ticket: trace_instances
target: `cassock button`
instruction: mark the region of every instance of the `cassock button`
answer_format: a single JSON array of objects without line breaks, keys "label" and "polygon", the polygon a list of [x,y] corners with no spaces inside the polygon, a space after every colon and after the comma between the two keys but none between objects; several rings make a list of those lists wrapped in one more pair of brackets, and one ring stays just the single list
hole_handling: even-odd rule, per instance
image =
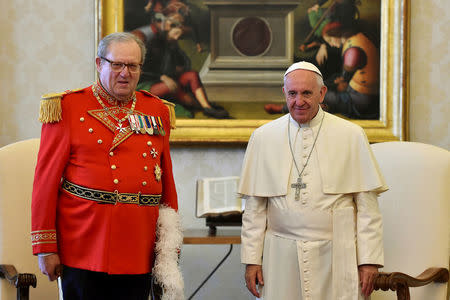
[{"label": "cassock button", "polygon": [[113,180],[114,184],[118,184],[119,182],[119,180],[117,179],[115,179]]},{"label": "cassock button", "polygon": [[144,158],[147,157],[147,153],[143,153],[142,155]]},{"label": "cassock button", "polygon": [[88,131],[91,133],[93,133],[94,129],[93,131],[93,128],[89,128]]},{"label": "cassock button", "polygon": [[148,141],[147,144],[148,146],[152,146],[152,142],[150,141]]},{"label": "cassock button", "polygon": [[142,183],[143,186],[146,186],[147,184],[146,180],[145,182],[144,180]]},{"label": "cassock button", "polygon": [[148,167],[146,166],[144,166],[144,171],[147,171],[148,169]]},{"label": "cassock button", "polygon": [[83,118],[82,116],[80,119],[80,122],[84,122],[85,120],[84,116]]},{"label": "cassock button", "polygon": [[115,170],[117,168],[116,165],[111,165],[111,169]]},{"label": "cassock button", "polygon": [[103,141],[100,139],[96,142],[98,142],[98,144],[102,144]]},{"label": "cassock button", "polygon": [[110,152],[109,155],[112,156],[115,154],[112,152]]}]

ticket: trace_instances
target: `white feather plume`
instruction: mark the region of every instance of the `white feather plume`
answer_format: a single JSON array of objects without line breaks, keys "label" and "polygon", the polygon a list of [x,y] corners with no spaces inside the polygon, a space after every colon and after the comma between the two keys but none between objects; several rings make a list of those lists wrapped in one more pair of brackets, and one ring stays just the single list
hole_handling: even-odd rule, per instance
[{"label": "white feather plume", "polygon": [[163,294],[161,300],[180,300],[184,299],[184,281],[178,263],[179,250],[181,249],[183,239],[180,215],[173,209],[167,206],[160,206],[156,232],[157,238],[155,249],[156,258],[152,273],[156,281],[163,288]]}]

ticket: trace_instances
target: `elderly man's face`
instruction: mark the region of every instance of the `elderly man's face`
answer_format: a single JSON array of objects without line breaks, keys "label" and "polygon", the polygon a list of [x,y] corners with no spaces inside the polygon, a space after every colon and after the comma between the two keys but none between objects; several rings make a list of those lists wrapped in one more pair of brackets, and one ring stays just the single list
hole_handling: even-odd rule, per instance
[{"label": "elderly man's face", "polygon": [[319,104],[323,101],[327,88],[324,86],[319,85],[318,76],[316,73],[306,70],[296,70],[286,74],[283,90],[289,111],[293,119],[299,123],[306,123],[313,119],[317,113],[319,108]]},{"label": "elderly man's face", "polygon": [[[113,71],[110,63],[98,57],[96,61],[98,71],[101,84],[108,92],[112,96],[120,101],[124,101],[130,98],[135,90],[140,76],[140,68],[136,73],[130,72],[129,67],[125,67],[120,71]],[[105,58],[114,63],[135,64],[141,64],[141,52],[137,43],[133,41],[129,42],[114,42],[109,45],[107,54]]]}]

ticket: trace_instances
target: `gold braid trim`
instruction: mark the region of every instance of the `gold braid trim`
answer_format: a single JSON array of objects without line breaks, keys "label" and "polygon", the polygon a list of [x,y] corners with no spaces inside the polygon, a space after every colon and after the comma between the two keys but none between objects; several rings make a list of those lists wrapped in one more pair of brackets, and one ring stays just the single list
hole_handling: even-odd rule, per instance
[{"label": "gold braid trim", "polygon": [[176,129],[176,120],[175,109],[175,104],[171,102],[161,99],[164,104],[168,107],[169,111],[170,121],[171,129]]},{"label": "gold braid trim", "polygon": [[40,103],[39,119],[42,123],[46,123],[59,122],[62,118],[62,114],[61,101],[62,97],[67,93],[64,92],[62,93],[46,94],[42,96]]}]

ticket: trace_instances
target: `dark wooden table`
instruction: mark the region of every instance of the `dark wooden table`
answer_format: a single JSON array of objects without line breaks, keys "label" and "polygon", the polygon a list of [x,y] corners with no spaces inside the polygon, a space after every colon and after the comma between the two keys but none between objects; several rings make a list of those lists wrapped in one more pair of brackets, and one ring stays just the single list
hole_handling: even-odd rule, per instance
[{"label": "dark wooden table", "polygon": [[208,229],[188,229],[183,232],[184,236],[183,240],[183,244],[241,244],[241,229],[218,229],[215,234],[210,234]]}]

